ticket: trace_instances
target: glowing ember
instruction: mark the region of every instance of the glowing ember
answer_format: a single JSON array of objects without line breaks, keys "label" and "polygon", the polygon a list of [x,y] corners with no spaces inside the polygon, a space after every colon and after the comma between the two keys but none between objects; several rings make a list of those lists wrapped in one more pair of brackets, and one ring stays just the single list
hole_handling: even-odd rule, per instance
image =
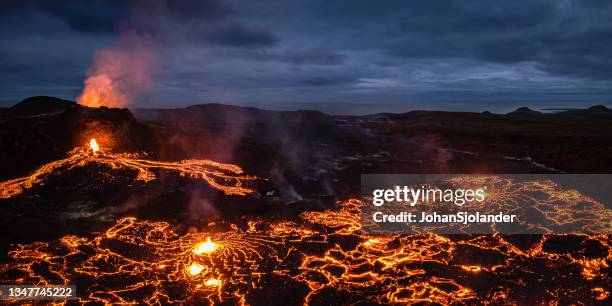
[{"label": "glowing ember", "polygon": [[206,254],[210,254],[215,251],[218,247],[218,244],[215,243],[211,241],[210,237],[204,242],[202,242],[196,245],[193,251],[196,255]]},{"label": "glowing ember", "polygon": [[206,286],[213,287],[220,286],[221,284],[221,280],[217,279],[208,279],[205,283]]},{"label": "glowing ember", "polygon": [[[176,171],[185,176],[206,181],[211,187],[220,190],[229,195],[245,195],[251,193],[252,189],[244,186],[245,182],[256,180],[258,177],[242,175],[243,171],[238,165],[218,163],[213,161],[192,159],[175,162],[168,162],[143,159],[138,154],[122,153],[115,153],[100,149],[95,139],[91,139],[88,146],[75,148],[67,158],[55,161],[42,166],[29,176],[9,180],[0,183],[0,198],[8,198],[20,194],[26,189],[31,188],[36,184],[42,183],[47,176],[65,171],[91,163],[103,164],[113,169],[122,169],[133,170],[137,172],[136,180],[146,182],[157,179],[152,170]],[[93,152],[95,156],[90,153]]]},{"label": "glowing ember", "polygon": [[600,287],[595,287],[597,288],[593,288],[592,291],[596,296],[595,295],[596,300],[601,301],[608,299],[610,296],[610,292]]},{"label": "glowing ember", "polygon": [[197,275],[201,273],[204,268],[205,267],[201,265],[196,263],[192,263],[188,271],[190,275]]},{"label": "glowing ember", "polygon": [[94,155],[99,151],[99,146],[95,139],[93,137],[90,141],[89,146],[91,149]]},{"label": "glowing ember", "polygon": [[473,272],[480,272],[482,270],[481,267],[477,266],[462,266],[460,267],[466,271]]}]

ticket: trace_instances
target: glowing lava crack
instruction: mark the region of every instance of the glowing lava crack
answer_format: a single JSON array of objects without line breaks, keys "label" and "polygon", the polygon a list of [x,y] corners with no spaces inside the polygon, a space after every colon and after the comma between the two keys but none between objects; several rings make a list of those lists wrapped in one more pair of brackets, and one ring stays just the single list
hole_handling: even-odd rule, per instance
[{"label": "glowing lava crack", "polygon": [[318,305],[363,303],[368,304],[475,304],[490,303],[494,305],[523,304],[592,304],[609,302],[612,281],[610,271],[612,252],[611,235],[529,235],[523,237],[528,243],[517,238],[499,235],[461,236],[420,235],[397,235],[375,236],[363,234],[357,222],[361,203],[357,200],[339,201],[339,209],[304,213],[292,221],[253,220],[242,226],[228,224],[225,231],[208,231],[179,235],[169,223],[123,218],[105,232],[92,238],[69,236],[53,242],[39,242],[18,246],[8,254],[9,262],[0,267],[0,284],[69,284],[77,286],[78,302],[112,304],[181,304]]},{"label": "glowing lava crack", "polygon": [[[89,238],[70,235],[54,241],[15,245],[8,253],[6,262],[0,266],[0,285],[76,285],[78,303],[105,304],[271,305],[434,304],[470,305],[477,304],[507,305],[522,304],[546,305],[555,304],[609,304],[612,287],[612,234],[592,235],[475,235],[395,234],[379,235],[365,234],[360,220],[362,207],[360,200],[351,199],[338,202],[337,208],[324,211],[308,211],[288,220],[272,220],[250,217],[237,224],[217,221],[215,229],[180,235],[171,223],[121,218],[110,228]],[[138,170],[138,179],[146,181],[155,179],[152,169],[170,170],[204,180],[227,194],[245,194],[251,191],[242,184],[255,177],[242,176],[242,169],[235,165],[199,160],[172,162],[150,161],[133,154],[119,154],[106,151],[92,141],[90,146],[75,149],[68,158],[44,165],[29,176],[1,183],[2,197],[10,197],[44,180],[47,175],[89,163],[101,163],[112,167]],[[579,195],[574,192],[563,192],[545,182],[516,185],[539,193],[544,198],[552,198],[560,209],[571,207]],[[599,227],[597,217],[611,213],[605,207],[595,205],[584,217]],[[492,191],[492,199],[505,199],[509,195]]]},{"label": "glowing lava crack", "polygon": [[256,177],[243,175],[243,171],[238,165],[220,163],[208,160],[189,159],[176,162],[155,161],[142,158],[140,154],[116,153],[100,148],[95,139],[91,139],[88,146],[78,147],[71,151],[67,158],[55,161],[44,165],[35,170],[31,175],[6,181],[0,183],[0,198],[9,198],[22,193],[26,189],[43,182],[46,177],[55,173],[92,163],[104,164],[114,169],[128,169],[137,171],[137,180],[147,182],[155,179],[156,177],[152,170],[159,170],[176,171],[183,175],[196,179],[201,179],[205,181],[212,187],[220,190],[229,195],[246,195],[254,190],[244,186],[245,182],[257,179]]}]

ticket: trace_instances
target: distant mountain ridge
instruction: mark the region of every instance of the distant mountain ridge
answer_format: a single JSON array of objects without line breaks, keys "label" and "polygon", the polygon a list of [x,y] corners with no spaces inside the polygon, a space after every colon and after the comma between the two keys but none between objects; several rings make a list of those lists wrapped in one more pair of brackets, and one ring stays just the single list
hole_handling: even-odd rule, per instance
[{"label": "distant mountain ridge", "polygon": [[[567,172],[586,171],[590,173],[606,173],[611,171],[612,141],[609,136],[612,132],[612,111],[601,105],[575,110],[566,110],[554,113],[540,112],[524,107],[507,114],[437,111],[413,111],[401,113],[381,113],[357,116],[338,116],[310,110],[288,111],[274,111],[248,107],[218,104],[204,104],[172,109],[145,109],[89,108],[72,102],[51,97],[31,97],[0,113],[0,159],[5,161],[0,167],[0,173],[7,176],[60,157],[76,145],[83,145],[93,131],[106,130],[117,143],[110,145],[113,149],[131,151],[145,150],[171,161],[193,156],[242,164],[255,169],[264,157],[275,162],[284,158],[288,160],[309,155],[303,152],[314,149],[320,156],[324,152],[334,152],[340,147],[368,148],[373,155],[383,146],[388,145],[399,150],[398,157],[407,143],[427,141],[423,145],[432,147],[433,152],[423,157],[450,155],[449,151],[440,153],[438,148],[449,148],[487,156],[505,156],[536,161],[547,166]],[[313,162],[304,157],[290,164],[302,167]],[[349,156],[352,152],[343,152],[342,156]],[[327,147],[318,145],[325,142],[329,143]],[[333,164],[333,160],[324,161]]]},{"label": "distant mountain ridge", "polygon": [[542,114],[541,112],[533,110],[528,107],[520,107],[515,110],[506,114],[511,115],[538,115]]},{"label": "distant mountain ridge", "polygon": [[[219,114],[240,119],[246,117],[266,117],[270,119],[278,118],[300,120],[327,120],[332,117],[345,117],[341,115],[330,115],[317,110],[297,110],[285,111],[269,110],[248,106],[241,106],[217,103],[207,103],[203,104],[197,104],[181,108],[130,108],[130,112],[139,119],[148,120],[156,120],[166,117],[180,116],[185,118],[210,114],[207,119],[215,121],[219,120]],[[21,101],[9,108],[3,108],[0,112],[0,116],[29,116],[61,112],[74,107],[83,107],[75,102],[50,96],[32,96]],[[547,115],[556,114],[567,115],[612,114],[612,110],[604,105],[596,105],[585,109],[569,109],[559,108],[543,109],[558,111],[553,113],[547,113],[534,110],[528,107],[520,107],[506,114],[507,115]],[[446,113],[458,113],[454,111],[441,111],[413,110],[413,111],[393,113],[393,112],[376,113],[365,115],[350,115],[354,117],[367,117],[385,115],[399,115],[417,112]],[[496,114],[485,110],[480,114]],[[476,112],[459,112],[463,113],[478,113]]]},{"label": "distant mountain ridge", "polygon": [[183,122],[193,124],[200,121],[215,122],[234,122],[247,121],[251,123],[255,123],[259,122],[264,123],[271,120],[279,121],[300,121],[304,120],[313,121],[328,121],[333,120],[331,116],[319,111],[308,110],[282,111],[265,110],[252,107],[229,105],[215,103],[194,105],[183,108],[163,109],[151,109],[137,108],[131,109],[132,113],[140,120],[158,120],[178,122]]}]

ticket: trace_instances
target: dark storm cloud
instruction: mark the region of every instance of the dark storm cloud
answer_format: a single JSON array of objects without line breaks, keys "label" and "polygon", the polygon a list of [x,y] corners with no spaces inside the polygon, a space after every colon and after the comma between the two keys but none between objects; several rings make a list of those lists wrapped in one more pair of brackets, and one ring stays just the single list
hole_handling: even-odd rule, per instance
[{"label": "dark storm cloud", "polygon": [[71,99],[75,95],[95,51],[110,46],[122,31],[134,31],[156,40],[163,65],[155,90],[147,97],[162,106],[175,101],[248,103],[266,101],[317,102],[370,102],[375,101],[428,103],[449,102],[468,105],[473,101],[498,103],[570,103],[570,99],[584,103],[600,103],[612,97],[612,1],[537,0],[527,1],[455,1],[445,0],[376,2],[369,0],[338,1],[320,0],[298,1],[265,0],[257,1],[229,0],[149,1],[145,0],[41,1],[4,1],[0,16],[0,81],[1,101],[27,96],[31,88],[53,89]]},{"label": "dark storm cloud", "polygon": [[111,32],[115,30],[117,25],[120,21],[125,20],[131,10],[129,1],[87,1],[71,0],[59,2],[55,1],[15,0],[10,0],[2,5],[6,6],[4,7],[2,15],[17,14],[24,14],[30,11],[38,11],[52,15],[66,22],[74,30],[86,32]]},{"label": "dark storm cloud", "polygon": [[310,77],[303,80],[304,84],[311,86],[333,86],[350,84],[356,81],[354,79],[349,77],[343,76],[313,76],[315,77]]},{"label": "dark storm cloud", "polygon": [[208,35],[210,35],[209,40],[220,45],[234,47],[270,47],[274,45],[278,42],[278,38],[269,30],[256,28],[237,23],[233,23],[220,27]]},{"label": "dark storm cloud", "polygon": [[[432,58],[467,57],[490,62],[513,63],[533,61],[543,70],[556,74],[566,74],[589,78],[611,79],[612,58],[608,55],[612,52],[612,2],[515,1],[478,3],[468,2],[428,1],[419,4],[398,22],[397,39],[383,47],[392,55],[410,58]],[[453,9],[440,10],[444,6]]]},{"label": "dark storm cloud", "polygon": [[221,0],[187,0],[185,1],[169,1],[165,2],[168,12],[175,17],[186,19],[196,19],[200,18],[215,19],[221,19],[230,16],[234,11],[232,7],[225,1]]},{"label": "dark storm cloud", "polygon": [[[209,24],[231,17],[234,11],[229,4],[221,0],[192,0],[170,1],[122,0],[92,0],[88,1],[76,0],[53,1],[35,0],[24,0],[18,1],[10,0],[5,4],[5,8],[0,14],[7,16],[27,16],[28,13],[37,12],[49,14],[63,21],[71,28],[77,31],[84,32],[119,32],[126,29],[139,31],[154,35],[167,30],[168,22],[179,23],[200,22]],[[220,34],[217,39],[224,43],[226,39],[231,41],[234,36],[242,35],[243,39],[249,39],[252,34],[257,40],[262,34],[236,22],[226,31],[229,38],[225,38]]]},{"label": "dark storm cloud", "polygon": [[268,52],[256,54],[256,58],[262,60],[272,60],[290,63],[298,65],[306,65],[310,64],[315,65],[339,65],[344,64],[347,59],[347,55],[330,50],[312,49],[301,50],[297,49],[292,49],[290,50],[285,50],[281,52]]}]

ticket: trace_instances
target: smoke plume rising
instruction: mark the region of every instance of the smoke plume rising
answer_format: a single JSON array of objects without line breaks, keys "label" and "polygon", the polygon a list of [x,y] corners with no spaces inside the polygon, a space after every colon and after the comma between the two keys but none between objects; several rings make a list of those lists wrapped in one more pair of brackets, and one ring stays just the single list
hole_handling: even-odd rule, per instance
[{"label": "smoke plume rising", "polygon": [[82,93],[77,99],[80,104],[91,107],[105,106],[110,107],[125,107],[132,103],[137,96],[147,92],[152,88],[153,81],[152,77],[159,67],[154,41],[131,31],[122,34],[112,48],[100,50],[94,56],[94,63],[88,72],[88,76],[84,82],[84,88]]}]

